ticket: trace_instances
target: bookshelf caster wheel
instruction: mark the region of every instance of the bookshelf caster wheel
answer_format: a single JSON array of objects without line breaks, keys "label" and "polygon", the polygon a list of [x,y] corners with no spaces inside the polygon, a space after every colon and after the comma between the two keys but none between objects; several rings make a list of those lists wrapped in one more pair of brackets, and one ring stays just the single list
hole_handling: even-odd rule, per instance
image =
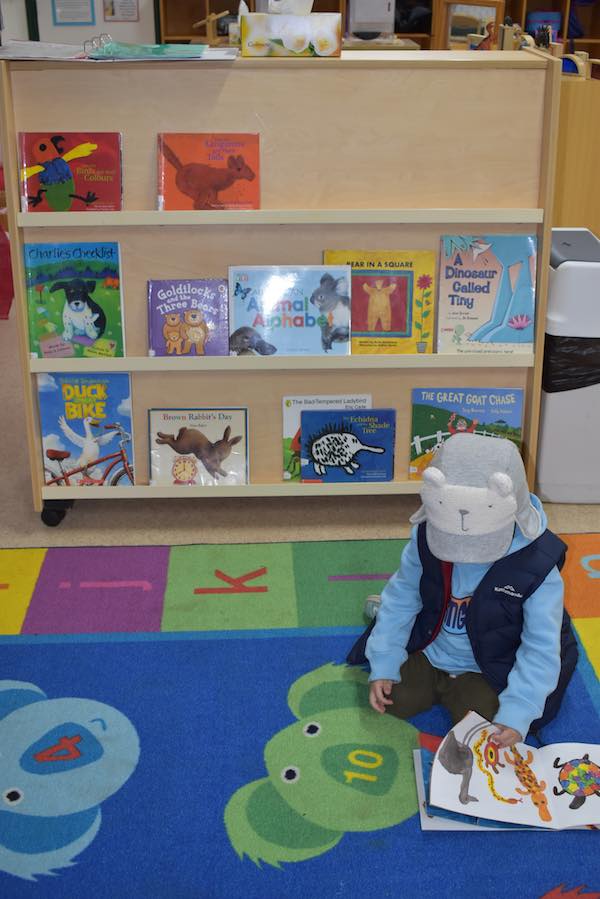
[{"label": "bookshelf caster wheel", "polygon": [[73,501],[46,501],[41,512],[41,519],[44,524],[49,527],[56,527],[62,522],[66,515],[68,509],[73,505]]}]

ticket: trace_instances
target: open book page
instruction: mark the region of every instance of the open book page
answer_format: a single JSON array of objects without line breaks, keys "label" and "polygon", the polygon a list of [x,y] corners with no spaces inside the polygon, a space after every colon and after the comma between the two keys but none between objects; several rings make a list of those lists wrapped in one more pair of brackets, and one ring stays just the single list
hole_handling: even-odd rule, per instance
[{"label": "open book page", "polygon": [[577,742],[562,742],[545,746],[537,751],[544,777],[552,793],[551,807],[557,826],[568,828],[585,825],[600,825],[600,745]]},{"label": "open book page", "polygon": [[[430,799],[431,804],[470,816],[554,829],[598,824],[600,817],[600,800],[597,808],[592,808],[592,801],[579,803],[577,808],[569,808],[572,786],[563,794],[559,775],[564,766],[554,769],[554,760],[560,760],[564,765],[577,760],[577,773],[566,771],[563,780],[585,779],[585,790],[590,791],[589,782],[600,770],[592,761],[597,747],[587,747],[589,762],[583,759],[586,748],[579,744],[560,744],[540,750],[520,743],[508,749],[499,749],[492,739],[496,727],[472,711],[449,732],[437,751],[432,768]],[[566,756],[558,755],[560,749]],[[600,788],[596,780],[596,791]]]}]

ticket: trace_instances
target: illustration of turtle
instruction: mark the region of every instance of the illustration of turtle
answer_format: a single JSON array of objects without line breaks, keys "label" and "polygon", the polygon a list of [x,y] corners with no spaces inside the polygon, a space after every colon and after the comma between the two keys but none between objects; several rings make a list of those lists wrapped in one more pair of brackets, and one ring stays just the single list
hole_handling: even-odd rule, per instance
[{"label": "illustration of turtle", "polygon": [[412,752],[421,745],[434,751],[441,740],[418,732],[414,726],[389,714],[379,716],[369,707],[367,672],[343,665],[327,664],[304,675],[293,684],[288,693],[289,707],[298,720],[272,737],[263,751],[268,775],[239,788],[229,800],[224,813],[225,825],[230,841],[241,860],[246,854],[257,866],[263,861],[278,868],[282,862],[297,862],[323,854],[335,846],[347,831],[371,831],[400,824],[418,811]]},{"label": "illustration of turtle", "polygon": [[341,467],[347,474],[352,475],[360,468],[360,464],[355,461],[355,456],[361,451],[365,451],[378,454],[384,453],[386,448],[379,446],[371,446],[363,444],[358,437],[350,429],[340,429],[336,427],[332,429],[327,428],[311,438],[309,442],[309,457],[312,462],[316,475],[325,475],[328,467]]},{"label": "illustration of turtle", "polygon": [[591,761],[587,753],[581,758],[572,759],[565,763],[561,763],[559,757],[554,760],[554,768],[560,768],[558,779],[562,788],[560,791],[556,786],[552,789],[555,796],[566,794],[574,796],[568,808],[576,809],[582,806],[589,795],[600,795],[600,766]]}]

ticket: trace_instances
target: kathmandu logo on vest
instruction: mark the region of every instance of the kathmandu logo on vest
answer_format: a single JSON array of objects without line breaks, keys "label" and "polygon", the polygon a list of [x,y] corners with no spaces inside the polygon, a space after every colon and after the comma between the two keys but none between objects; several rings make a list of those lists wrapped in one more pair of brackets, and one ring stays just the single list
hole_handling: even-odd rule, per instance
[{"label": "kathmandu logo on vest", "polygon": [[495,592],[501,592],[506,594],[514,598],[523,598],[523,594],[517,592],[513,586],[508,584],[504,586],[495,586],[494,589]]}]

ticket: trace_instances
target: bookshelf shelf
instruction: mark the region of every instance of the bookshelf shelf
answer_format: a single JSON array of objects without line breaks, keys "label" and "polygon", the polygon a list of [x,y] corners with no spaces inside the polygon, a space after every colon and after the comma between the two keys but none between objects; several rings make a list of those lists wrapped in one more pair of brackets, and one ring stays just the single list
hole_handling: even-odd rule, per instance
[{"label": "bookshelf shelf", "polygon": [[[102,64],[1,61],[0,131],[7,184],[8,214],[33,503],[38,512],[50,500],[247,497],[310,497],[415,494],[420,482],[407,480],[412,388],[519,388],[525,391],[523,449],[530,485],[534,484],[544,335],[539,326],[532,354],[224,357],[148,357],[147,281],[151,279],[225,277],[228,265],[312,265],[322,263],[323,249],[396,250],[438,250],[443,234],[532,233],[538,238],[537,322],[545,322],[551,227],[546,211],[552,202],[560,63],[550,56],[529,52],[476,53],[396,51],[345,51],[340,59],[239,59],[231,62]],[[121,257],[127,357],[102,359],[31,359],[29,349],[23,244],[118,240]],[[131,376],[132,429],[136,487],[45,487],[35,373],[61,373],[128,372]],[[282,396],[370,392],[374,408],[396,408],[395,481],[352,484],[300,484],[282,482]],[[120,131],[123,137],[123,212],[20,212],[16,135],[21,131],[55,129],[57,121],[64,131]],[[262,209],[158,212],[156,206],[156,131],[260,133]],[[149,408],[248,407],[251,484],[237,487],[149,487],[148,414]],[[468,138],[457,140],[456,97],[460,98],[460,121],[470,123]],[[368,111],[368,128],[348,111],[348,96],[357,110]]]},{"label": "bookshelf shelf", "polygon": [[226,372],[232,374],[247,372],[268,374],[275,371],[344,371],[409,369],[428,370],[477,368],[481,369],[502,368],[531,368],[534,364],[534,354],[491,354],[452,355],[448,354],[364,355],[323,357],[301,356],[261,357],[257,356],[191,357],[126,357],[103,359],[30,359],[30,371],[34,373],[45,372],[154,372],[158,373],[177,372]]},{"label": "bookshelf shelf", "polygon": [[445,208],[414,208],[410,209],[285,209],[185,211],[145,211],[97,212],[19,213],[17,217],[18,224],[21,228],[98,227],[104,228],[142,226],[150,227],[236,225],[256,226],[260,225],[371,224],[538,224],[543,221],[543,208]]}]

